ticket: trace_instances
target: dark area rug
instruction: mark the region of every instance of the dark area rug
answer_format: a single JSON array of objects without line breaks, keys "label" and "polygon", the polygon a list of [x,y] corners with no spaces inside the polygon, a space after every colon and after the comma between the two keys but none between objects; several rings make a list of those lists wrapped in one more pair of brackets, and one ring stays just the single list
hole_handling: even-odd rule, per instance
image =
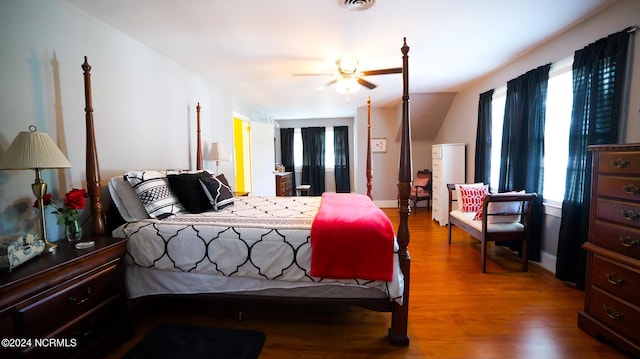
[{"label": "dark area rug", "polygon": [[127,353],[122,357],[128,359],[136,359],[151,358],[155,359],[168,358],[189,358],[198,359],[202,358],[247,359],[257,359],[265,342],[265,334],[261,331],[174,324],[161,324],[149,333]]}]

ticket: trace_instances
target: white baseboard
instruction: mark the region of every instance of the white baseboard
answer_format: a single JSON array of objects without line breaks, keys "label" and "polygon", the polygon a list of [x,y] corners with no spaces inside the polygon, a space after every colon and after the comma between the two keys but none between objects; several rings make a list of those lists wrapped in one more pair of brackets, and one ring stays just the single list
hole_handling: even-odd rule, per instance
[{"label": "white baseboard", "polygon": [[541,260],[538,264],[538,262],[530,262],[542,267],[551,272],[555,274],[556,266],[556,256],[544,251],[541,251]]}]

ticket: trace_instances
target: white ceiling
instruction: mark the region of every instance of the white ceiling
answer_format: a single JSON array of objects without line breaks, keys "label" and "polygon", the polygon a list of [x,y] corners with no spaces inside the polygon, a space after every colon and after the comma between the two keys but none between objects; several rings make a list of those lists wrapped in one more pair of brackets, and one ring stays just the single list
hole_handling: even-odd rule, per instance
[{"label": "white ceiling", "polygon": [[367,96],[371,96],[372,105],[397,103],[401,95],[401,74],[374,76],[365,78],[378,86],[374,91],[363,87],[347,101],[331,87],[319,90],[318,87],[330,81],[332,76],[291,76],[295,73],[334,73],[336,59],[344,54],[360,58],[360,70],[402,67],[400,47],[405,36],[410,47],[410,93],[434,93],[457,92],[468,82],[496,69],[616,0],[380,0],[368,11],[350,12],[342,9],[338,0],[67,0],[83,10],[241,98],[245,102],[273,119],[347,117],[355,116],[356,108],[364,105]]}]

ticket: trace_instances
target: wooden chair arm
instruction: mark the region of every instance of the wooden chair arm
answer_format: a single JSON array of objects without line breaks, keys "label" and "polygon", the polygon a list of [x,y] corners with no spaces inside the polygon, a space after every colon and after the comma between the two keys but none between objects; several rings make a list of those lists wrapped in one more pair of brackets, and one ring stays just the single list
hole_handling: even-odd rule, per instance
[{"label": "wooden chair arm", "polygon": [[515,193],[501,193],[497,194],[488,194],[485,202],[517,202],[515,201],[525,202],[534,200],[537,196],[537,193],[525,193],[521,194]]},{"label": "wooden chair arm", "polygon": [[[483,216],[482,220],[483,224],[482,227],[484,232],[486,232],[488,220],[489,217],[497,217],[520,216],[520,222],[527,227],[530,221],[532,203],[537,197],[537,193],[502,193],[500,194],[488,194],[483,204]],[[500,203],[503,202],[520,202],[521,205],[518,211],[508,212],[510,211],[500,212],[490,212],[488,208],[490,203]]]},{"label": "wooden chair arm", "polygon": [[426,191],[428,191],[431,187],[430,183],[426,185],[416,185],[413,187],[417,189],[416,190],[419,188],[421,188]]}]

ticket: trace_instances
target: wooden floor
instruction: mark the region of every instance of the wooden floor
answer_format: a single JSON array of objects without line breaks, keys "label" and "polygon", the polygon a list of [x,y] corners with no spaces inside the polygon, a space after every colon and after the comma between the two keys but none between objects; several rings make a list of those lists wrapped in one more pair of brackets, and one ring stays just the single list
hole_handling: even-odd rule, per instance
[{"label": "wooden floor", "polygon": [[[412,259],[409,329],[410,347],[391,347],[385,337],[390,321],[390,314],[369,311],[356,307],[224,304],[189,300],[144,303],[133,308],[135,333],[131,340],[106,358],[119,358],[159,323],[168,322],[262,330],[266,333],[266,341],[260,358],[482,358],[610,358],[627,358],[619,351],[588,336],[577,327],[577,313],[583,306],[584,293],[566,285],[536,265],[529,265],[529,272],[520,272],[519,258],[500,247],[489,246],[486,274],[480,273],[480,255],[478,242],[455,228],[452,244],[447,245],[447,227],[441,227],[431,220],[431,213],[420,207],[417,214],[410,216],[411,243],[409,247]],[[385,209],[397,229],[398,217],[396,209]],[[242,321],[237,320],[238,312],[242,312]]]}]

